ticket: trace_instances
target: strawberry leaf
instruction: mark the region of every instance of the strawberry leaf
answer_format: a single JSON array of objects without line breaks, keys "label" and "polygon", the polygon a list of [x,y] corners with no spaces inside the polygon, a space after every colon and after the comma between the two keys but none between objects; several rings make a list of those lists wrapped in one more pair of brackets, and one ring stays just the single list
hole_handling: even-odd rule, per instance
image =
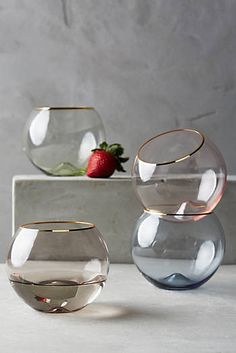
[{"label": "strawberry leaf", "polygon": [[109,152],[113,155],[117,157],[121,156],[123,154],[124,150],[122,146],[118,144],[112,144],[114,145],[110,145],[108,151]]},{"label": "strawberry leaf", "polygon": [[99,149],[107,150],[108,146],[108,145],[105,141],[103,142],[99,145]]},{"label": "strawberry leaf", "polygon": [[120,164],[119,160],[117,160],[117,165],[116,170],[120,172],[126,172],[126,171],[123,167],[121,163]]},{"label": "strawberry leaf", "polygon": [[119,161],[122,163],[124,163],[128,161],[129,159],[129,157],[119,157]]}]

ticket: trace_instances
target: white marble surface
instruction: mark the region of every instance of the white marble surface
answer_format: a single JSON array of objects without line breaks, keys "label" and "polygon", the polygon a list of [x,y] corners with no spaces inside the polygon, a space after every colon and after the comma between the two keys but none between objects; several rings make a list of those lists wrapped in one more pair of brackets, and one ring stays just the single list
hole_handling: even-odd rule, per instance
[{"label": "white marble surface", "polygon": [[183,353],[235,353],[236,339],[236,307],[235,303],[236,283],[236,266],[222,266],[211,280],[201,287],[192,291],[176,292],[160,290],[152,286],[139,274],[134,265],[111,265],[108,281],[103,291],[94,303],[82,310],[71,314],[46,314],[35,311],[22,302],[15,293],[8,282],[4,269],[4,265],[0,265],[0,317],[1,321],[0,340],[1,353],[37,353],[41,352],[50,353],[94,353],[109,353],[113,352],[128,353],[176,353],[176,351]]},{"label": "white marble surface", "polygon": [[0,220],[2,236],[11,232],[11,177],[16,174],[37,174],[37,170],[31,165],[21,150],[21,138],[23,126],[33,107],[37,106],[80,105],[94,105],[102,116],[106,129],[109,142],[121,142],[132,161],[138,147],[143,141],[160,132],[177,127],[194,127],[203,130],[221,149],[227,163],[229,173],[236,174],[235,152],[236,148],[235,132],[236,128],[235,112],[236,108],[235,62],[236,50],[235,41],[236,23],[235,19],[236,7],[236,0],[199,0],[195,1],[183,0],[121,0],[117,1],[101,0],[0,0],[0,160],[1,165],[0,178]]}]

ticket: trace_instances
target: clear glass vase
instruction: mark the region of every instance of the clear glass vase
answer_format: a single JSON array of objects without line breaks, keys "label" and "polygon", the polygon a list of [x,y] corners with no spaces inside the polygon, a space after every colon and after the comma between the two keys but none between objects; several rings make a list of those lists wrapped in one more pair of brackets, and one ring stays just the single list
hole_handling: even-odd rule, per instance
[{"label": "clear glass vase", "polygon": [[132,241],[132,255],[134,262],[139,270],[148,281],[159,288],[173,290],[182,290],[195,288],[200,286],[207,281],[215,273],[222,261],[224,253],[225,241],[223,229],[216,215],[212,213],[197,221],[191,221],[191,217],[185,215],[186,220],[182,222],[168,221],[153,213],[145,211],[136,223]]},{"label": "clear glass vase", "polygon": [[186,221],[186,215],[194,220],[200,219],[213,210],[221,199],[226,185],[226,168],[224,160],[218,148],[203,134],[196,130],[190,129],[177,129],[156,136],[146,142],[140,147],[135,160],[132,171],[132,177],[134,189],[145,210],[156,212],[161,217],[178,221]]},{"label": "clear glass vase", "polygon": [[75,176],[80,175],[86,167],[92,150],[105,140],[105,133],[103,124],[101,118],[93,107],[44,107],[40,108],[36,108],[31,114],[29,119],[25,125],[23,139],[23,149],[33,164],[38,168],[47,174],[55,176]]},{"label": "clear glass vase", "polygon": [[35,309],[40,311],[52,313],[64,313],[79,310],[94,301],[103,288],[106,281],[109,267],[108,251],[105,243],[100,233],[93,224],[84,222],[57,221],[53,222],[39,222],[22,225],[17,231],[12,241],[6,264],[9,279],[12,286],[20,297],[29,305]]}]

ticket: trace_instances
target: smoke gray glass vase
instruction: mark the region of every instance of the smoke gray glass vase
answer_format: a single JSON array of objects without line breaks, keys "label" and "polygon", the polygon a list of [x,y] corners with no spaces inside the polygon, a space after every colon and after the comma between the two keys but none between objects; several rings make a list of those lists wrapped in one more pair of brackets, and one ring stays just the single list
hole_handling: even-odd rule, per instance
[{"label": "smoke gray glass vase", "polygon": [[74,311],[82,308],[94,301],[101,291],[106,281],[109,267],[108,251],[105,243],[100,233],[93,224],[84,222],[58,221],[53,222],[37,222],[20,226],[15,235],[12,241],[7,260],[7,270],[9,279],[12,286],[16,292],[28,305],[37,310],[49,313],[65,313]]},{"label": "smoke gray glass vase", "polygon": [[40,108],[35,108],[25,126],[23,138],[23,149],[32,163],[42,171],[49,175],[58,176],[77,176],[83,174],[83,169],[86,168],[92,149],[96,148],[99,144],[105,140],[105,130],[101,118],[93,107],[44,107]]},{"label": "smoke gray glass vase", "polygon": [[224,253],[225,241],[223,229],[216,215],[212,213],[200,220],[196,221],[187,220],[180,222],[172,221],[161,218],[156,214],[145,211],[136,223],[132,241],[132,256],[135,264],[144,277],[151,283],[157,287],[170,290],[183,290],[196,288],[208,281],[218,268],[222,261]]}]

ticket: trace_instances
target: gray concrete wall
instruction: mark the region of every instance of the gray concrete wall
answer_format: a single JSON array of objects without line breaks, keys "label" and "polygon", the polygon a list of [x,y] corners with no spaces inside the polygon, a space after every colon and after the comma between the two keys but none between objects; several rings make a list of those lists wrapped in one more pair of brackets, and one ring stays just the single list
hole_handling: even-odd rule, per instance
[{"label": "gray concrete wall", "polygon": [[[139,145],[147,138],[159,132],[177,127],[194,127],[204,130],[220,148],[226,160],[230,174],[236,174],[235,150],[236,146],[235,132],[236,128],[235,112],[236,108],[235,92],[236,22],[236,0],[126,0],[113,1],[103,0],[0,0],[0,198],[1,204],[0,213],[1,235],[2,239],[7,239],[11,232],[11,179],[13,175],[38,173],[21,151],[21,133],[26,119],[34,106],[47,105],[94,105],[102,116],[109,140],[123,143],[132,160]],[[4,241],[2,251],[6,245]]]}]

